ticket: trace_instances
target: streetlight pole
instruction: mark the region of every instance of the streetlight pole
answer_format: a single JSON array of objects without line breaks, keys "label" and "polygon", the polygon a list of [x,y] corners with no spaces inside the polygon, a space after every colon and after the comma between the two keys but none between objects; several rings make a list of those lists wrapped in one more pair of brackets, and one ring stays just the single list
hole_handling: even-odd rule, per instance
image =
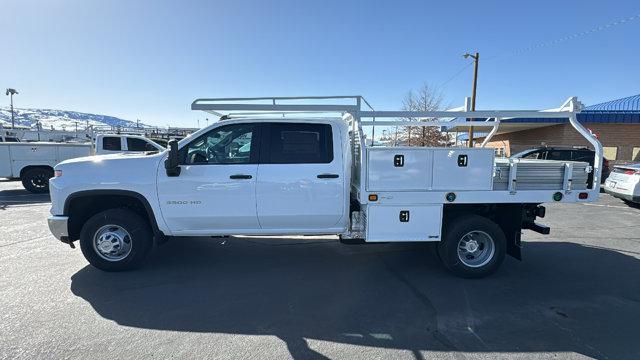
[{"label": "streetlight pole", "polygon": [[10,96],[10,100],[11,116],[12,129],[15,129],[14,110],[13,103],[13,95],[18,93],[19,92],[14,89],[10,88],[7,88],[6,91],[6,95]]},{"label": "streetlight pole", "polygon": [[[477,83],[478,69],[479,57],[479,53],[475,51],[475,55],[469,54],[462,55],[466,58],[471,57],[474,61],[474,73],[472,89],[471,106],[471,111],[475,111],[476,95]],[[468,135],[468,146],[473,148],[474,130],[473,126],[470,125]]]}]

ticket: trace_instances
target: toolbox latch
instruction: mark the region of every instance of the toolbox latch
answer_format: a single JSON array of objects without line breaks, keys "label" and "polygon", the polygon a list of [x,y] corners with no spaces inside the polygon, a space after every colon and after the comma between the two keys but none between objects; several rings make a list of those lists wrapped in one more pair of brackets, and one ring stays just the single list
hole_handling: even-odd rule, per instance
[{"label": "toolbox latch", "polygon": [[399,154],[394,156],[394,166],[397,167],[403,167],[404,165],[404,155],[401,155]]},{"label": "toolbox latch", "polygon": [[468,163],[468,155],[464,154],[466,155],[459,155],[457,161],[458,166],[461,167],[466,167]]}]

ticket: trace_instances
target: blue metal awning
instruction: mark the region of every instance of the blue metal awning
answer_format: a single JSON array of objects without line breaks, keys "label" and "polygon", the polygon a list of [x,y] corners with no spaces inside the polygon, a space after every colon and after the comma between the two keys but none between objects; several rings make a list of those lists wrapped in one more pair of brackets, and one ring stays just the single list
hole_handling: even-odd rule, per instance
[{"label": "blue metal awning", "polygon": [[[640,94],[585,107],[577,116],[578,121],[586,123],[620,123],[635,124],[640,123]],[[501,122],[510,123],[564,123],[569,121],[565,118],[519,118],[517,119],[505,119]]]}]

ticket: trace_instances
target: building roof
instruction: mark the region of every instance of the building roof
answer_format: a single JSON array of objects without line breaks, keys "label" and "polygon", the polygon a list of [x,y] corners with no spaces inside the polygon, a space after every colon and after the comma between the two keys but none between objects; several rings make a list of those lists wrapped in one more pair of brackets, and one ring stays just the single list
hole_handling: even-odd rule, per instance
[{"label": "building roof", "polygon": [[[640,124],[640,94],[623,98],[585,107],[577,116],[578,121],[582,123],[597,123]],[[513,132],[554,125],[568,122],[568,118],[514,118],[512,119],[503,119],[499,128],[498,133],[504,133]],[[455,124],[457,126],[452,126],[448,131],[463,131],[467,126]],[[475,136],[482,137],[480,135]]]},{"label": "building roof", "polygon": [[588,112],[596,111],[600,112],[605,111],[610,112],[631,111],[640,112],[640,94],[635,95],[623,98],[589,106],[585,107],[583,111]]},{"label": "building roof", "polygon": [[[578,121],[585,123],[615,123],[640,124],[640,94],[606,102],[585,107],[577,116]],[[519,118],[517,119],[504,119],[503,122],[510,123],[515,123],[538,124],[542,123],[555,124],[564,123],[569,120],[565,118]]]}]

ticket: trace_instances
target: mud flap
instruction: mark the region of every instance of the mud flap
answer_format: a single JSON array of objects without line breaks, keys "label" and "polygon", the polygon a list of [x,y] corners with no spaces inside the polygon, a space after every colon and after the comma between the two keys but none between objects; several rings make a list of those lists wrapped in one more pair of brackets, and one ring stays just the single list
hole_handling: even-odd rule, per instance
[{"label": "mud flap", "polygon": [[506,250],[507,254],[519,260],[522,260],[521,247],[522,249],[521,237],[521,233],[522,232],[518,231],[514,233],[513,232],[512,236],[507,237],[507,245]]}]

